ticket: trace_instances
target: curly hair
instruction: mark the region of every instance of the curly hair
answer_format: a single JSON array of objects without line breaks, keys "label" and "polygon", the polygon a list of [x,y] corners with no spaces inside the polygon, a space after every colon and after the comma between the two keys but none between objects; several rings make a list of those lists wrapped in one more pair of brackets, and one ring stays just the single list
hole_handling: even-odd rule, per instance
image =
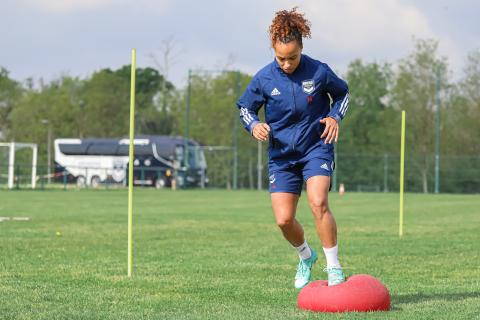
[{"label": "curly hair", "polygon": [[271,45],[274,46],[277,41],[284,43],[289,43],[290,41],[297,40],[301,46],[303,45],[302,38],[311,38],[310,28],[311,24],[306,18],[305,20],[304,14],[297,12],[297,7],[293,7],[290,11],[284,10],[276,12],[275,16],[270,27],[269,28],[269,32],[271,41]]}]

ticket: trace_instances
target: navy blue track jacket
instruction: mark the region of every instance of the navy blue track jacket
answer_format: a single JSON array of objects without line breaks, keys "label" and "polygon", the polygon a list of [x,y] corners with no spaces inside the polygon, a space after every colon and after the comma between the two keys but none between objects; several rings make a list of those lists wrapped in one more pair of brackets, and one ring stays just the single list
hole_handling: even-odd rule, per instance
[{"label": "navy blue track jacket", "polygon": [[296,70],[291,74],[285,74],[275,59],[258,72],[253,78],[244,93],[236,103],[240,111],[240,118],[246,129],[251,133],[254,126],[259,122],[258,111],[264,105],[266,123],[271,127],[269,150],[270,163],[274,162],[279,165],[303,159],[307,160],[311,158],[322,157],[333,160],[333,144],[325,144],[325,139],[319,139],[325,127],[318,121],[326,117],[333,117],[338,123],[343,119],[348,108],[348,87],[345,81],[337,77],[328,65],[302,54],[300,62]]}]

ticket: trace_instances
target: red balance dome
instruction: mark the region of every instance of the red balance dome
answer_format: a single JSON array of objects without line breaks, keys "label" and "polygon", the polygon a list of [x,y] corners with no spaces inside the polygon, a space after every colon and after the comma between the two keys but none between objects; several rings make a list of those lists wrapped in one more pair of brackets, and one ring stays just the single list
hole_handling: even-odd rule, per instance
[{"label": "red balance dome", "polygon": [[370,311],[388,311],[390,308],[390,296],[387,288],[376,278],[365,274],[351,276],[347,278],[346,282],[333,286],[327,286],[327,280],[314,281],[301,290],[298,297],[298,306],[302,309],[319,312],[352,312],[357,311],[361,312]]}]

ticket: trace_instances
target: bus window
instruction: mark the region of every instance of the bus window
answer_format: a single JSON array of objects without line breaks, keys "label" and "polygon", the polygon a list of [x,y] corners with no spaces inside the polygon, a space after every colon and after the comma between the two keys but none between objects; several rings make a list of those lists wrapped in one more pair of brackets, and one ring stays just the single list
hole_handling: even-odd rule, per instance
[{"label": "bus window", "polygon": [[189,157],[189,164],[191,168],[205,169],[206,167],[206,162],[205,157],[203,151],[200,147],[196,146],[194,147],[190,147]]},{"label": "bus window", "polygon": [[184,147],[180,145],[177,145],[175,149],[176,160],[177,159],[179,161],[183,161],[184,153]]}]

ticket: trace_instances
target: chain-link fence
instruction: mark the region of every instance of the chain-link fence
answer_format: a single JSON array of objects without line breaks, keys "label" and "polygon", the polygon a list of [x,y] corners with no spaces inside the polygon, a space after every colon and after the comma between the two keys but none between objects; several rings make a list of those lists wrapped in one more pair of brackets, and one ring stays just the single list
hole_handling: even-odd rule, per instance
[{"label": "chain-link fence", "polygon": [[[399,192],[399,156],[391,154],[377,155],[358,155],[339,153],[337,157],[335,172],[333,178],[333,188],[335,192],[342,183],[347,192]],[[204,151],[207,164],[207,169],[204,175],[196,173],[190,173],[169,171],[164,168],[140,167],[135,168],[134,182],[136,186],[163,188],[203,188],[213,188],[228,189],[232,188],[233,169],[232,165],[233,153],[231,148],[226,147],[222,148],[204,147]],[[440,156],[439,189],[441,193],[480,193],[480,156]],[[60,189],[95,188],[122,188],[126,186],[127,180],[113,179],[111,169],[103,168],[84,168],[80,170],[86,173],[75,177],[67,171],[55,170],[49,177],[47,166],[37,166],[36,185],[37,189],[55,188]],[[434,156],[407,155],[405,165],[405,191],[410,192],[433,192],[435,183]],[[268,174],[265,151],[261,149],[260,152],[241,153],[238,178],[239,188],[244,189],[257,189],[260,184],[264,188],[268,187]],[[14,173],[14,189],[30,189],[32,168],[31,164],[16,163]],[[8,175],[8,164],[3,160],[0,164],[0,189],[7,189]],[[103,175],[91,175],[99,170],[105,170]]]},{"label": "chain-link fence", "polygon": [[[25,189],[65,189],[63,190],[88,188],[95,189],[124,188],[128,183],[127,179],[128,175],[127,168],[81,167],[55,168],[50,175],[47,166],[37,166],[35,181],[35,186],[32,185],[32,167],[21,164],[15,164],[14,168],[13,185],[9,186],[8,172],[9,166],[4,164],[0,164],[0,189],[14,189],[18,190]],[[179,188],[205,188],[208,182],[208,178],[203,170],[190,169],[187,171],[183,169],[176,170],[163,167],[154,167],[134,166],[133,181],[135,186],[153,187],[159,189],[170,188],[174,189]]]},{"label": "chain-link fence", "polygon": [[[355,191],[368,191],[399,192],[400,156],[388,154],[374,156],[370,155],[360,155],[338,154],[337,158],[336,179],[337,183],[343,183],[346,190]],[[445,193],[480,193],[480,157],[462,156],[440,156],[439,191]],[[434,155],[421,156],[417,155],[410,155],[405,158],[405,191],[410,192],[433,192],[435,183],[435,159]]]}]

